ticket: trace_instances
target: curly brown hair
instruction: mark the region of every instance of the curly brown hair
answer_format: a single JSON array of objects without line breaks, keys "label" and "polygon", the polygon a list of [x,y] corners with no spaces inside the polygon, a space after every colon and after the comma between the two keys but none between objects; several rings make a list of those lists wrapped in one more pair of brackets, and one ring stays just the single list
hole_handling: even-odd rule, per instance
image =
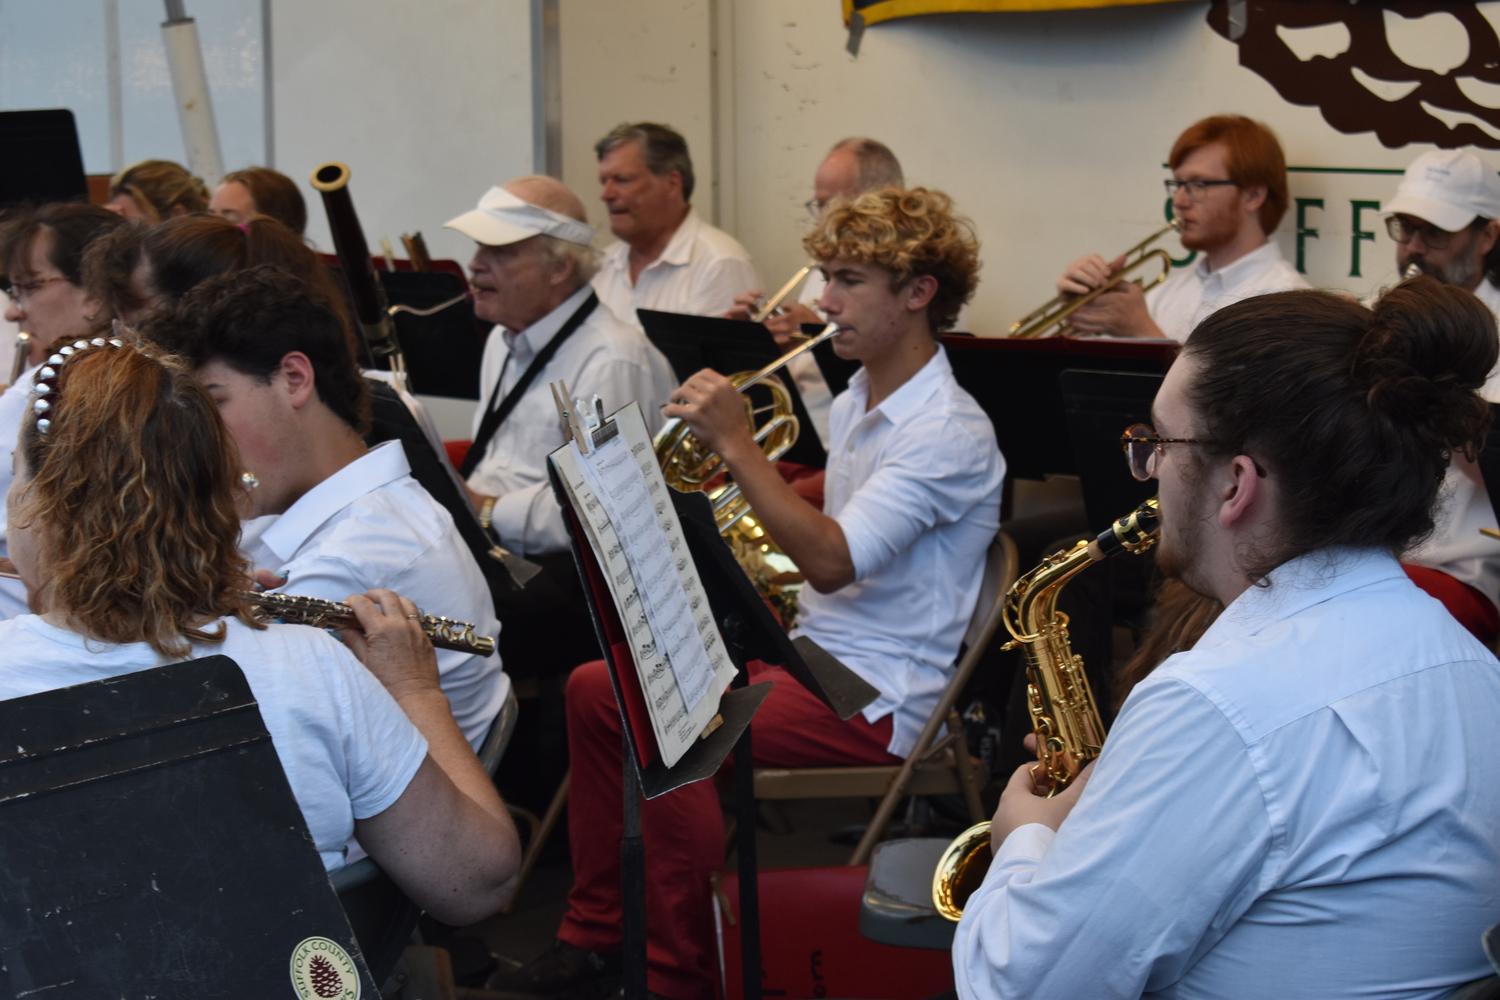
[{"label": "curly brown hair", "polygon": [[238,595],[249,567],[238,548],[240,467],[237,451],[207,391],[179,360],[128,347],[84,349],[62,364],[45,434],[30,414],[23,426],[19,451],[24,463],[17,480],[20,522],[34,532],[45,575],[38,605],[67,615],[73,627],[91,639],[114,643],[146,642],[163,657],[187,656],[190,642],[222,642],[225,630],[212,624],[231,614],[258,628]]},{"label": "curly brown hair", "polygon": [[952,328],[962,307],[973,295],[980,266],[979,245],[970,221],[954,213],[952,201],[945,193],[921,187],[904,189],[889,187],[859,195],[858,199],[834,199],[818,226],[804,239],[804,247],[820,264],[836,259],[876,265],[890,272],[892,288],[897,290],[915,276],[930,275],[937,280],[938,288],[926,310],[933,335]]}]

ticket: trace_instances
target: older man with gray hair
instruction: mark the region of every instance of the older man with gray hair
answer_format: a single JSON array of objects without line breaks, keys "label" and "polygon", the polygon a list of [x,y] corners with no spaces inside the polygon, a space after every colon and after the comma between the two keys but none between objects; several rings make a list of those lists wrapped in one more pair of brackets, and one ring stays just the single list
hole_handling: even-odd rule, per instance
[{"label": "older man with gray hair", "polygon": [[480,517],[508,547],[529,557],[566,551],[568,538],[545,471],[547,454],[565,442],[547,384],[562,378],[575,398],[599,395],[607,412],[636,400],[653,428],[661,422],[660,408],[677,382],[667,362],[639,331],[622,322],[588,284],[598,267],[598,253],[591,247],[595,231],[585,223],[582,203],[566,186],[551,177],[529,176],[489,190],[474,209],[445,224],[481,244],[470,264],[477,317],[499,325],[486,344],[480,378],[482,401],[474,419],[474,440],[461,469]]},{"label": "older man with gray hair", "polygon": [[638,308],[716,317],[731,307],[738,292],[761,283],[748,252],[733,237],[704,221],[689,203],[695,188],[693,167],[684,137],[668,127],[651,123],[619,125],[596,144],[602,199],[608,209],[611,232],[621,241],[608,249],[593,283],[601,298],[624,320],[639,327]]}]

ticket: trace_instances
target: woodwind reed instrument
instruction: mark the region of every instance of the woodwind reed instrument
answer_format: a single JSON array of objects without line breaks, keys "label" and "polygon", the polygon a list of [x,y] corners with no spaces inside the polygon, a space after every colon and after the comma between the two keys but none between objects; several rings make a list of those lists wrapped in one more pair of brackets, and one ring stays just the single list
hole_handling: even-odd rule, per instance
[{"label": "woodwind reed instrument", "polygon": [[387,311],[388,303],[372,262],[367,242],[348,190],[351,170],[343,163],[331,162],[318,166],[311,176],[311,184],[322,196],[340,265],[349,289],[360,329],[372,355],[387,360],[395,384],[401,391],[409,391],[406,368],[393,323]]},{"label": "woodwind reed instrument", "polygon": [[[273,592],[241,591],[240,596],[265,620],[274,620],[289,624],[303,624],[323,628],[358,627],[359,623],[352,609],[345,603]],[[474,624],[443,617],[423,614],[418,623],[435,648],[488,656],[494,654],[496,642],[493,637],[477,635]]]},{"label": "woodwind reed instrument", "polygon": [[[1105,733],[1080,655],[1072,653],[1068,632],[1068,616],[1055,608],[1062,586],[1090,566],[1125,551],[1136,556],[1152,547],[1158,536],[1157,500],[1152,498],[1118,521],[1092,541],[1080,541],[1072,549],[1055,553],[1016,582],[1007,594],[1003,621],[1013,638],[1003,649],[1022,648],[1027,662],[1028,706],[1037,740],[1038,763],[1031,768],[1036,792],[1051,797],[1064,790],[1101,751]],[[967,829],[945,851],[933,876],[933,902],[938,912],[951,921],[959,921],[966,900],[982,881],[992,859],[989,821]]]},{"label": "woodwind reed instrument", "polygon": [[1157,261],[1161,269],[1152,281],[1138,281],[1143,289],[1151,289],[1166,279],[1172,266],[1170,255],[1163,249],[1145,250],[1153,243],[1167,234],[1180,229],[1181,221],[1174,218],[1170,223],[1125,252],[1121,270],[1113,274],[1099,287],[1085,294],[1074,297],[1060,294],[1013,324],[1009,334],[1010,338],[1029,339],[1055,335],[1062,333],[1070,316],[1129,277],[1131,273],[1153,261]]}]

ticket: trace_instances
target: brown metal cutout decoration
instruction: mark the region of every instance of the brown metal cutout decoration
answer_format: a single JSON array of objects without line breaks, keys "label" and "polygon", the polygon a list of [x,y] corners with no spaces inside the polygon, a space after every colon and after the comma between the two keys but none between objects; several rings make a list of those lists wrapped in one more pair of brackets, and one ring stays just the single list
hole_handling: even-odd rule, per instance
[{"label": "brown metal cutout decoration", "polygon": [[1265,78],[1288,103],[1317,107],[1330,127],[1347,134],[1371,132],[1389,149],[1421,142],[1448,148],[1475,146],[1500,150],[1500,3],[1447,2],[1316,0],[1218,0],[1209,8],[1208,25],[1238,45],[1240,64]]}]

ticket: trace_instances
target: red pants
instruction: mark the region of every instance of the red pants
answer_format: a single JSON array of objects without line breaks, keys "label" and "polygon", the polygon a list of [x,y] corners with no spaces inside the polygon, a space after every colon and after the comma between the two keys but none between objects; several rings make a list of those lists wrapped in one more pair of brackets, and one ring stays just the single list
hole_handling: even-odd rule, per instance
[{"label": "red pants", "polygon": [[[646,865],[649,990],[677,1000],[713,997],[716,966],[709,876],[723,866],[725,832],[718,797],[711,781],[700,781],[642,803],[642,825]],[[593,661],[574,670],[567,685],[567,722],[572,771],[568,819],[575,880],[559,936],[578,947],[601,952],[617,952],[621,945],[622,723],[604,661]],[[846,723],[780,668],[751,663],[751,680],[775,682],[751,724],[755,763],[764,766],[888,765],[901,761],[886,751],[893,730],[890,716],[872,725],[859,714]]]}]

